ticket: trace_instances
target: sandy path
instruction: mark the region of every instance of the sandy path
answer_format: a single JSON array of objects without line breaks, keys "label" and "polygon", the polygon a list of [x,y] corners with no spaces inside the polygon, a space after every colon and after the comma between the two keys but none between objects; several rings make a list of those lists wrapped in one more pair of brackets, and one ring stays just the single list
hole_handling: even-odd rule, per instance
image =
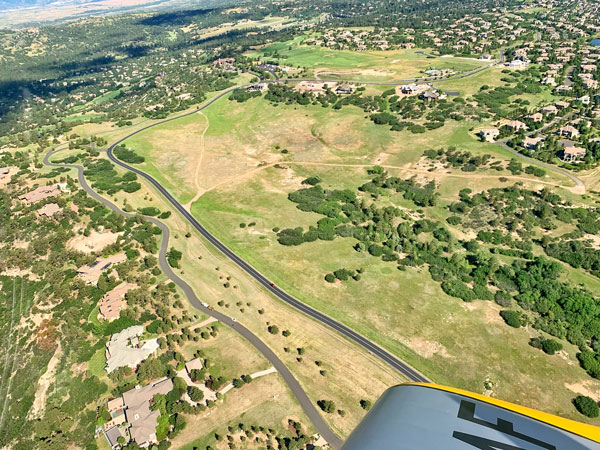
[{"label": "sandy path", "polygon": [[190,326],[190,331],[192,331],[202,327],[218,321],[219,320],[213,317],[211,317],[198,324],[191,327]]},{"label": "sandy path", "polygon": [[[276,372],[276,369],[273,367],[269,367],[271,368],[262,371],[256,372],[250,375],[252,379],[253,380],[260,377]],[[219,393],[224,394],[228,392],[232,389],[234,388],[233,383],[229,383],[219,391]]]},{"label": "sandy path", "polygon": [[197,112],[206,119],[206,126],[203,131],[200,137],[200,155],[196,167],[194,179],[197,193],[192,200],[183,206],[189,211],[192,204],[197,201],[200,196],[204,194],[205,190],[201,187],[199,182],[200,172],[201,167],[205,148],[205,135],[210,125],[210,122],[208,118],[201,110]]}]

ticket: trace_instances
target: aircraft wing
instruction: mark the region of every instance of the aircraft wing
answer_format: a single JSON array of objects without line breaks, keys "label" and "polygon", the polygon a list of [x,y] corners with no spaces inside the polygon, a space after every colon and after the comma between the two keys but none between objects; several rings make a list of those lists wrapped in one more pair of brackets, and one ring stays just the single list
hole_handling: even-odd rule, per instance
[{"label": "aircraft wing", "polygon": [[600,428],[566,419],[517,405],[461,390],[427,383],[410,383],[388,388],[342,446],[342,450],[516,450],[600,450]]}]

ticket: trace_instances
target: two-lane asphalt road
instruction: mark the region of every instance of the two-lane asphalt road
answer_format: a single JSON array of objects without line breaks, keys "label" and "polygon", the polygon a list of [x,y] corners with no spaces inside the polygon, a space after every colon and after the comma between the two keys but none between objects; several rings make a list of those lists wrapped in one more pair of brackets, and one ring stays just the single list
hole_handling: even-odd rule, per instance
[{"label": "two-lane asphalt road", "polygon": [[[213,317],[235,331],[251,343],[275,368],[293,393],[307,417],[315,427],[317,431],[333,448],[337,449],[341,447],[343,441],[334,433],[324,420],[296,378],[274,352],[258,336],[238,322],[234,322],[231,318],[218,311],[205,307],[190,286],[174,272],[168,263],[166,256],[169,245],[170,230],[164,223],[153,217],[144,217],[162,230],[162,238],[158,258],[160,268],[184,293],[194,307],[203,313]],[[126,217],[134,217],[135,214],[127,213],[111,202],[94,191],[89,185],[85,179],[82,166],[75,164],[60,164],[50,162],[50,158],[56,149],[47,153],[44,159],[44,164],[57,167],[69,167],[77,169],[79,183],[86,193],[109,208],[116,213]]]},{"label": "two-lane asphalt road", "polygon": [[113,151],[116,146],[131,137],[154,126],[189,115],[206,108],[235,88],[231,88],[212,99],[197,110],[175,117],[156,122],[141,129],[133,132],[111,145],[107,150],[107,154],[110,160],[116,164],[139,175],[145,179],[161,193],[167,200],[202,236],[267,290],[286,303],[314,319],[335,330],[381,359],[399,372],[411,381],[422,382],[428,382],[426,378],[406,363],[347,326],[296,299],[278,287],[274,285],[262,274],[232,251],[201,225],[196,218],[175,199],[171,193],[154,178],[140,169],[127,164],[115,157]]}]

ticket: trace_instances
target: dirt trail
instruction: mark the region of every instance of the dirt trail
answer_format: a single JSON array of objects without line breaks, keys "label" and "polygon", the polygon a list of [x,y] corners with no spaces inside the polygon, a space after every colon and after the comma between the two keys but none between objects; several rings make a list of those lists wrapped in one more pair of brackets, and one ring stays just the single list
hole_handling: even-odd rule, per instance
[{"label": "dirt trail", "polygon": [[206,119],[206,126],[202,133],[200,137],[200,155],[196,167],[194,179],[196,190],[197,192],[193,199],[183,206],[189,211],[192,204],[197,201],[200,196],[204,194],[205,190],[201,187],[199,182],[200,172],[201,167],[205,148],[205,135],[210,125],[210,122],[208,118],[201,110],[197,112]]},{"label": "dirt trail", "polygon": [[394,169],[403,171],[418,175],[421,175],[433,178],[443,178],[447,177],[466,178],[475,180],[482,179],[497,179],[501,177],[512,180],[533,182],[568,189],[573,189],[572,187],[568,187],[557,183],[518,176],[506,175],[468,174],[432,172],[423,170],[413,169],[408,167],[374,163],[368,164],[357,164],[331,163],[304,161],[299,161],[295,162],[276,162],[267,164],[253,169],[243,174],[228,178],[204,190],[203,194],[216,189],[226,184],[236,184],[244,180],[253,175],[257,172],[275,166],[276,164],[283,165],[296,165],[332,167],[363,168],[372,167],[375,165],[388,169]]}]

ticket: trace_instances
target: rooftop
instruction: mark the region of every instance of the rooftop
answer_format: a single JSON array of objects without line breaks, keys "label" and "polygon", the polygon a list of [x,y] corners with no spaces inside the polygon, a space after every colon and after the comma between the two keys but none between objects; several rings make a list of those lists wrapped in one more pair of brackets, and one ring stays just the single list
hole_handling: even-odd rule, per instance
[{"label": "rooftop", "polygon": [[77,269],[79,277],[88,284],[93,284],[97,282],[102,272],[112,266],[123,262],[127,259],[125,253],[118,253],[105,258],[99,258],[93,263],[89,265],[84,265]]},{"label": "rooftop", "polygon": [[126,307],[126,303],[123,298],[128,291],[137,287],[135,284],[123,282],[107,293],[102,297],[99,303],[99,312],[105,320],[112,321],[119,317],[120,311]]},{"label": "rooftop", "polygon": [[49,186],[40,186],[32,191],[22,195],[18,196],[19,200],[22,200],[29,204],[38,202],[47,198],[59,195],[61,190],[55,185]]},{"label": "rooftop", "polygon": [[142,387],[137,385],[134,389],[128,391],[123,394],[123,400],[127,409],[126,414],[127,420],[131,427],[130,432],[132,438],[137,444],[141,446],[145,444],[156,442],[156,432],[157,420],[160,415],[158,410],[152,411],[150,408],[150,402],[155,394],[166,394],[173,389],[173,384],[170,378],[163,378]]},{"label": "rooftop", "polygon": [[107,345],[107,360],[106,369],[108,373],[120,367],[126,367],[135,368],[144,360],[158,349],[159,345],[156,339],[150,339],[140,346],[136,339],[144,333],[144,327],[140,325],[136,325],[128,328],[116,334],[112,335]]}]

